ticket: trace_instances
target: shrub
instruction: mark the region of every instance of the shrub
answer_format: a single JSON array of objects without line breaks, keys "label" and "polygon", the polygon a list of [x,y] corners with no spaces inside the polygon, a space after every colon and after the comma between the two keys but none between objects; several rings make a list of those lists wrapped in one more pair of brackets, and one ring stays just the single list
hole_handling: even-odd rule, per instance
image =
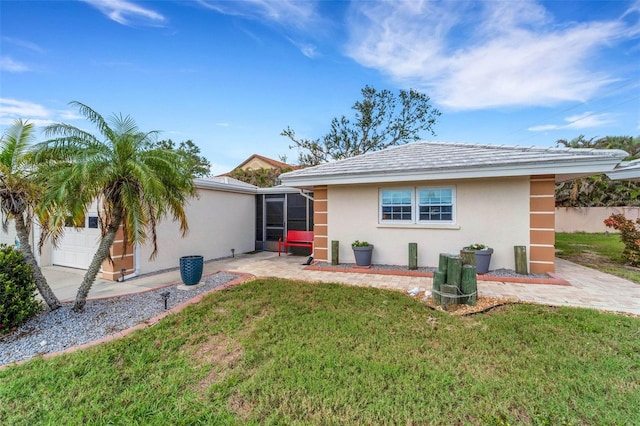
[{"label": "shrub", "polygon": [[0,334],[6,333],[13,328],[20,325],[30,318],[42,309],[42,305],[36,298],[36,287],[31,266],[26,263],[21,252],[10,246],[2,244],[0,247]]},{"label": "shrub", "polygon": [[465,248],[465,249],[474,251],[487,250],[489,247],[483,244],[477,243],[475,244],[470,245],[466,247]]},{"label": "shrub", "polygon": [[606,226],[620,231],[621,239],[624,244],[623,258],[633,266],[640,266],[640,218],[636,219],[635,223],[631,220],[626,218],[623,214],[612,214],[610,217],[604,220]]}]

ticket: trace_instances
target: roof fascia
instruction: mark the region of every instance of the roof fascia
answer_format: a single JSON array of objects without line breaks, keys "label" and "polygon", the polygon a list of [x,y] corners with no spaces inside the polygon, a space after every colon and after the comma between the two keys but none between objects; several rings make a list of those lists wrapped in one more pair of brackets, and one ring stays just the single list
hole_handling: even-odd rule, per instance
[{"label": "roof fascia", "polygon": [[636,167],[631,167],[618,169],[608,173],[607,174],[608,177],[613,180],[621,180],[640,181],[640,166]]},{"label": "roof fascia", "polygon": [[284,186],[267,187],[261,188],[257,188],[257,193],[260,194],[271,194],[290,193],[294,193],[298,194],[302,191],[298,188],[289,186],[286,186],[282,185]]},{"label": "roof fascia", "polygon": [[197,188],[202,189],[218,190],[221,191],[239,193],[250,194],[257,195],[257,187],[253,188],[229,183],[222,183],[204,179],[194,179],[194,183]]},{"label": "roof fascia", "polygon": [[[378,173],[306,177],[307,176],[280,176],[281,181],[288,186],[338,185],[349,184],[388,183],[410,181],[450,180],[465,179],[525,176],[536,175],[557,175],[557,181],[568,180],[577,177],[604,173],[610,171],[620,162],[620,158],[610,157],[603,157],[599,158],[590,158],[581,160],[548,162],[526,166],[518,165],[495,166],[489,167],[477,167],[451,170],[421,171],[408,171],[388,173]],[[567,179],[563,177],[572,176]]]}]

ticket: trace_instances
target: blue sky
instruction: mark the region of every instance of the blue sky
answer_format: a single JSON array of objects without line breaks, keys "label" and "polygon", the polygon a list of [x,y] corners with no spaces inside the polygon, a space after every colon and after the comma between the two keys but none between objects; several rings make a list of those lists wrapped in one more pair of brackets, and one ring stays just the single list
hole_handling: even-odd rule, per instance
[{"label": "blue sky", "polygon": [[298,154],[279,133],[289,125],[300,137],[317,138],[327,133],[332,117],[349,114],[364,85],[393,90],[414,88],[428,94],[442,115],[434,128],[437,136],[423,135],[425,140],[516,145],[554,146],[557,139],[579,136],[640,135],[640,1],[408,1],[225,1],[191,0],[138,1],[132,0],[28,1],[0,0],[0,127],[3,131],[15,118],[29,119],[39,125],[64,122],[91,129],[67,103],[74,100],[87,104],[105,116],[115,113],[132,116],[143,130],[160,130],[162,139],[193,140],[212,163],[214,173],[226,172],[255,152],[276,159],[283,154],[293,163]]}]

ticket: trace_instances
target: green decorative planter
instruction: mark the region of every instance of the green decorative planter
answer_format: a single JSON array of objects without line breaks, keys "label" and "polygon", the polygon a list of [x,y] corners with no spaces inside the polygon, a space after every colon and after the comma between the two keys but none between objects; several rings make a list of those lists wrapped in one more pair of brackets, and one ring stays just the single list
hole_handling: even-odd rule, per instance
[{"label": "green decorative planter", "polygon": [[371,265],[371,261],[372,253],[374,246],[370,245],[368,246],[362,246],[360,247],[356,246],[352,246],[357,266],[367,266]]},{"label": "green decorative planter", "polygon": [[203,256],[195,255],[191,255],[189,256],[184,256],[180,258],[180,268],[181,278],[184,284],[188,286],[190,285],[194,285],[199,283],[203,273]]}]

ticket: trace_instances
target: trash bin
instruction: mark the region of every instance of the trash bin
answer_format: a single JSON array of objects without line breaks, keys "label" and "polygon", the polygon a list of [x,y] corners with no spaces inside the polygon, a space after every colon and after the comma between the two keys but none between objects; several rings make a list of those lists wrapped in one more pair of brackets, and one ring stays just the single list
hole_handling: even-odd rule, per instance
[{"label": "trash bin", "polygon": [[180,257],[180,270],[181,278],[184,284],[188,286],[193,285],[199,283],[203,273],[203,256],[197,255],[191,255],[187,256]]}]

